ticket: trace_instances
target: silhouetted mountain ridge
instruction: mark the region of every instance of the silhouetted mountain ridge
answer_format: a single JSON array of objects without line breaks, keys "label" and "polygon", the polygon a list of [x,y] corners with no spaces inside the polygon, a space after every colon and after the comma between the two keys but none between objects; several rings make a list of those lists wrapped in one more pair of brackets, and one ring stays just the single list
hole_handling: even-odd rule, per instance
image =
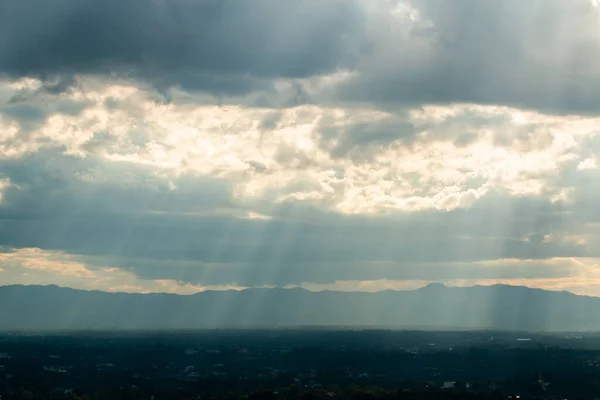
[{"label": "silhouetted mountain ridge", "polygon": [[4,330],[159,329],[198,329],[314,326],[383,327],[405,329],[493,329],[543,331],[576,331],[600,329],[600,298],[508,285],[462,287],[448,287],[441,284],[432,284],[410,292],[388,290],[376,293],[323,291],[313,292],[303,289],[248,289],[240,291],[209,291],[188,295],[158,293],[148,294],[113,293],[79,290],[52,285],[46,286],[29,286],[17,285],[0,287],[0,329]]}]

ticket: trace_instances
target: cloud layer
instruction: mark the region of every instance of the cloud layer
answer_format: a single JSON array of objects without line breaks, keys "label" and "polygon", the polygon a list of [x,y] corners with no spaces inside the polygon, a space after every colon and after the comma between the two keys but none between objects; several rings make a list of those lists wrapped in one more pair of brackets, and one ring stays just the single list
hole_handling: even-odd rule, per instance
[{"label": "cloud layer", "polygon": [[0,283],[51,283],[107,290],[166,291],[296,285],[312,289],[369,290],[413,287],[437,280],[457,285],[498,282],[520,283],[600,295],[597,273],[600,225],[594,209],[599,200],[598,137],[600,10],[587,0],[482,3],[474,0],[248,2],[240,0],[105,1],[101,4],[55,0],[41,2],[34,14],[22,2],[10,0],[0,6],[0,160]]}]

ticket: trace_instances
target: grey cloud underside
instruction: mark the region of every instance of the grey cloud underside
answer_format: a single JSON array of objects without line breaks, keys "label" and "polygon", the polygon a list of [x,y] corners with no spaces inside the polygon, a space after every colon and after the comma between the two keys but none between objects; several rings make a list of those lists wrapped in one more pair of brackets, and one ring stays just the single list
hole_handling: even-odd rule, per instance
[{"label": "grey cloud underside", "polygon": [[363,14],[356,1],[277,1],[259,0],[250,2],[242,0],[138,0],[76,1],[50,0],[28,2],[6,0],[0,6],[0,70],[13,77],[33,76],[47,78],[85,73],[122,74],[149,80],[159,87],[180,85],[186,88],[231,93],[244,92],[266,87],[273,78],[299,78],[325,73],[352,66],[355,61],[362,36]]},{"label": "grey cloud underside", "polygon": [[[434,224],[418,226],[419,218],[392,227],[383,222],[366,222],[361,232],[351,233],[344,229],[344,222],[332,226],[304,224],[300,222],[264,222],[212,217],[164,218],[146,215],[135,216],[121,215],[72,216],[62,214],[54,218],[35,219],[31,218],[6,219],[1,222],[0,243],[16,247],[37,247],[62,250],[72,253],[99,255],[112,254],[116,256],[168,260],[196,260],[205,262],[252,263],[282,266],[299,263],[353,262],[387,260],[402,262],[440,262],[485,260],[510,257],[540,259],[555,256],[598,256],[598,250],[589,250],[581,246],[565,244],[543,243],[534,232],[525,238],[483,237],[464,239],[444,228],[446,221],[441,220]],[[448,231],[448,235],[419,232],[427,229]]]},{"label": "grey cloud underside", "polygon": [[576,275],[578,271],[571,265],[557,265],[549,267],[543,263],[527,266],[519,265],[511,266],[504,264],[490,267],[465,263],[451,263],[369,262],[341,261],[333,263],[329,262],[303,262],[291,261],[281,264],[270,261],[251,263],[211,264],[189,261],[174,261],[166,262],[162,260],[93,258],[82,258],[92,265],[97,264],[118,266],[134,273],[140,278],[153,280],[162,279],[174,280],[186,283],[208,285],[221,285],[234,284],[247,287],[253,287],[266,285],[277,286],[308,284],[331,284],[337,281],[356,281],[387,280],[420,281],[499,279],[563,278]]},{"label": "grey cloud underside", "polygon": [[[498,104],[541,110],[546,112],[597,114],[600,101],[600,42],[598,10],[593,8],[589,0],[548,0],[485,2],[474,0],[416,0],[409,3],[417,12],[418,18],[393,18],[391,2],[366,3],[336,0],[326,1],[162,0],[93,1],[41,0],[32,1],[6,0],[0,6],[0,71],[13,78],[29,76],[40,77],[50,82],[44,89],[50,93],[58,93],[76,84],[75,76],[85,74],[126,77],[139,81],[148,81],[167,96],[169,87],[178,86],[189,91],[205,91],[224,97],[223,101],[244,102],[260,106],[269,105],[286,106],[311,102],[321,103],[370,102],[384,108],[400,103],[406,105],[461,103]],[[353,71],[353,78],[343,84],[310,93],[297,81],[285,101],[274,101],[280,90],[274,83],[279,78],[304,78],[341,71]],[[242,100],[239,96],[262,92],[262,97]]]},{"label": "grey cloud underside", "polygon": [[[143,168],[119,163],[107,164],[90,156],[84,159],[44,152],[18,160],[3,160],[0,167],[14,185],[5,190],[0,208],[0,245],[12,248],[37,247],[48,250],[60,250],[90,259],[90,265],[119,266],[147,279],[171,279],[204,284],[278,285],[360,279],[440,279],[451,276],[488,278],[569,275],[568,267],[549,270],[542,266],[517,270],[472,265],[456,266],[447,263],[509,258],[540,259],[556,257],[600,256],[599,247],[566,242],[551,243],[543,241],[544,235],[557,232],[575,234],[585,232],[584,222],[593,219],[593,208],[582,207],[578,212],[540,198],[512,198],[500,195],[489,195],[469,209],[446,212],[416,212],[382,217],[346,216],[292,204],[259,208],[261,212],[275,216],[271,221],[238,218],[257,205],[233,199],[229,185],[220,180],[184,176],[174,181],[178,190],[170,190],[168,184]],[[585,202],[600,196],[589,189],[582,198]],[[226,209],[230,216],[219,216],[218,209]]]},{"label": "grey cloud underside", "polygon": [[419,19],[415,22],[405,20],[392,22],[375,31],[378,43],[373,54],[358,66],[359,73],[354,80],[339,89],[335,96],[339,99],[413,104],[420,103],[461,103],[500,104],[560,113],[598,113],[600,101],[599,93],[600,83],[600,35],[598,31],[598,12],[588,0],[563,1],[559,0],[481,2],[477,0],[417,0],[409,3],[418,11]]}]

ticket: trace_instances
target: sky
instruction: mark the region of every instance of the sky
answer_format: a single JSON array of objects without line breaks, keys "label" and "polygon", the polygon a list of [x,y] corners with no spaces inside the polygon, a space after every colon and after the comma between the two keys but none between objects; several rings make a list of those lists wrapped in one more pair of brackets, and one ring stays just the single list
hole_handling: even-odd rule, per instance
[{"label": "sky", "polygon": [[372,291],[417,288],[434,281],[456,286],[503,283],[600,296],[600,84],[600,6],[596,0],[252,0],[3,0],[0,4],[0,284],[47,284],[111,291],[193,293],[198,291],[258,287],[303,287],[310,290]]}]

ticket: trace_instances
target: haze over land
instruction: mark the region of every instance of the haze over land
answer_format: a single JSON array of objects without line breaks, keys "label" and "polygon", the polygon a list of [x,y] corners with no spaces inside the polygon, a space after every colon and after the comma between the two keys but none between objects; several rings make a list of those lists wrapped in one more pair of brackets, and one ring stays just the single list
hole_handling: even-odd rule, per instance
[{"label": "haze over land", "polygon": [[[374,292],[386,289],[413,289],[438,281],[454,287],[503,283],[600,296],[600,136],[600,9],[596,0],[304,0],[29,0],[1,0],[0,7],[0,284],[48,284],[105,291],[193,293],[206,290],[275,287]],[[415,296],[385,292],[366,296],[365,305],[357,301],[357,324],[377,317],[369,309],[384,302],[382,322],[397,305],[385,296]],[[359,299],[363,294],[336,294],[289,291],[285,297]],[[492,297],[496,301],[471,307],[489,307],[492,322],[511,298]],[[189,300],[279,292],[205,293]],[[280,305],[270,296],[242,319]],[[139,297],[68,292],[76,296],[133,300]],[[184,301],[159,295],[146,298]],[[314,321],[298,312],[295,319]],[[540,318],[533,308],[527,318]]]},{"label": "haze over land", "polygon": [[81,291],[53,286],[16,286],[0,287],[0,330],[165,330],[231,328],[340,327],[454,330],[483,329],[538,331],[598,331],[600,327],[600,298],[577,296],[569,293],[500,285],[487,287],[449,288],[442,285],[432,285],[413,291],[387,291],[375,293],[313,292],[302,289],[249,289],[241,291],[210,291],[192,295],[107,293],[95,291]]}]

